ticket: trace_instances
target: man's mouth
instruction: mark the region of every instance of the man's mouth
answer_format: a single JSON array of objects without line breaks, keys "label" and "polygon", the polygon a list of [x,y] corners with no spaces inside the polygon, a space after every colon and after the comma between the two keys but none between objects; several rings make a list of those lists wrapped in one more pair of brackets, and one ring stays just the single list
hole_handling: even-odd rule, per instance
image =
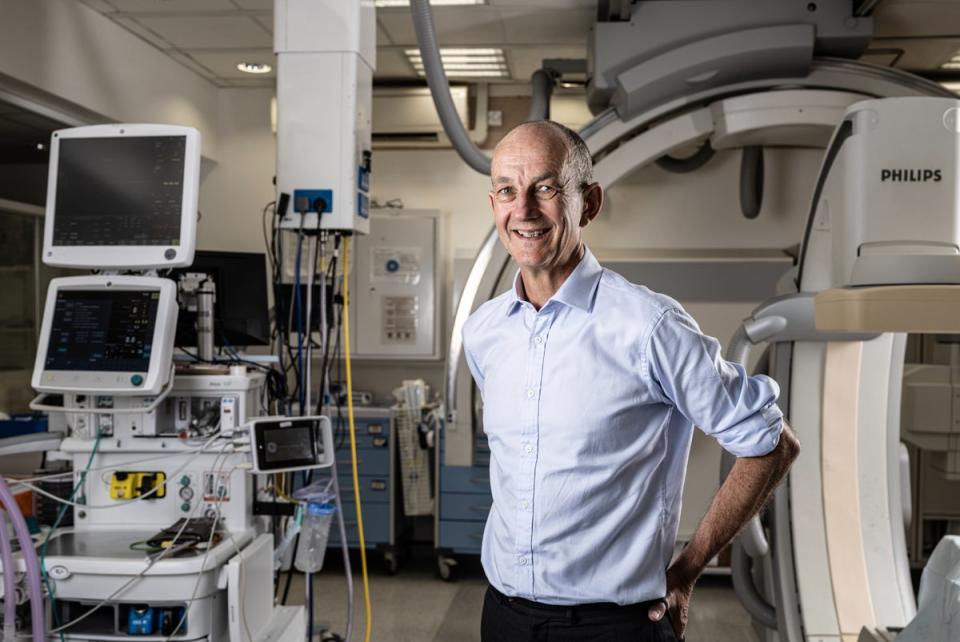
[{"label": "man's mouth", "polygon": [[522,238],[529,239],[537,238],[542,236],[546,234],[548,230],[544,229],[539,230],[514,230],[514,232]]}]

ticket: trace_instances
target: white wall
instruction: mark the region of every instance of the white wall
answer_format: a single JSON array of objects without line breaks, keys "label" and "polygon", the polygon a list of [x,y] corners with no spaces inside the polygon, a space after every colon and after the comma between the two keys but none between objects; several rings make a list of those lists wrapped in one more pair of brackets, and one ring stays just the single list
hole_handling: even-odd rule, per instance
[{"label": "white wall", "polygon": [[276,163],[276,146],[270,123],[270,104],[274,93],[272,89],[220,89],[218,98],[217,136],[219,140],[219,162],[202,185],[200,203],[201,218],[198,227],[198,249],[263,252],[262,211],[265,205],[274,199],[273,179]]},{"label": "white wall", "polygon": [[[766,185],[762,211],[756,220],[748,220],[739,212],[739,151],[720,152],[703,168],[694,174],[674,175],[653,166],[643,169],[607,191],[604,212],[584,231],[588,244],[597,248],[783,248],[800,242],[822,149],[766,149]],[[379,202],[399,197],[407,208],[440,210],[446,221],[448,239],[445,244],[448,259],[457,250],[476,251],[493,224],[488,198],[489,179],[468,168],[452,150],[426,150],[418,151],[375,151],[373,193]]]},{"label": "white wall", "polygon": [[204,156],[217,159],[217,88],[123,28],[76,0],[0,0],[0,90],[4,87],[5,76],[115,121],[170,123],[196,127],[202,133]]}]

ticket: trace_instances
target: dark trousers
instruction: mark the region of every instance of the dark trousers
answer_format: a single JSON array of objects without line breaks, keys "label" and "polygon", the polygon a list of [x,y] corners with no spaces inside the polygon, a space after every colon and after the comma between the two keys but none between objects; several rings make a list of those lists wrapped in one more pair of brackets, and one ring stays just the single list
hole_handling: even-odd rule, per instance
[{"label": "dark trousers", "polygon": [[678,642],[667,616],[658,622],[649,621],[648,610],[656,601],[624,606],[613,604],[588,604],[569,607],[542,604],[519,598],[508,597],[489,586],[484,599],[481,623],[481,642]]}]

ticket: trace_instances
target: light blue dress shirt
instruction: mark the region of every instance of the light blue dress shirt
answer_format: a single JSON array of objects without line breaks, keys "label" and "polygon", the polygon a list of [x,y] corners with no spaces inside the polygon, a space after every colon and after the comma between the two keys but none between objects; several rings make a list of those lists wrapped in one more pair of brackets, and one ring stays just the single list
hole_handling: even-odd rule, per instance
[{"label": "light blue dress shirt", "polygon": [[672,556],[680,515],[682,490],[694,425],[716,438],[722,447],[736,456],[758,456],[771,452],[778,442],[782,426],[777,383],[765,376],[748,376],[742,366],[722,360],[719,341],[702,334],[694,320],[675,301],[605,270],[588,251],[555,295],[538,311],[518,295],[519,273],[511,290],[482,305],[466,322],[463,333],[467,362],[483,397],[483,425],[491,450],[490,478],[493,500],[482,543],[482,563],[490,584],[506,595],[559,605],[604,602],[631,604],[665,596],[665,571]]}]

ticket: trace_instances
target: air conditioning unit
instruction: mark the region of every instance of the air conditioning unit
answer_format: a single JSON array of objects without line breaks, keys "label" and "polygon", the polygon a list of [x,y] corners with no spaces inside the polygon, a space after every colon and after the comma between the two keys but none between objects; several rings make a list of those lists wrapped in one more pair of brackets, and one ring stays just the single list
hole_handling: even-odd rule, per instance
[{"label": "air conditioning unit", "polygon": [[[372,140],[374,149],[441,147],[451,147],[444,131],[428,88],[375,88],[373,93],[372,120],[373,129]],[[486,136],[486,86],[480,85],[478,89],[476,126],[467,132],[475,142],[481,142]],[[468,87],[451,87],[450,92],[456,110],[465,126],[469,128]]]}]

